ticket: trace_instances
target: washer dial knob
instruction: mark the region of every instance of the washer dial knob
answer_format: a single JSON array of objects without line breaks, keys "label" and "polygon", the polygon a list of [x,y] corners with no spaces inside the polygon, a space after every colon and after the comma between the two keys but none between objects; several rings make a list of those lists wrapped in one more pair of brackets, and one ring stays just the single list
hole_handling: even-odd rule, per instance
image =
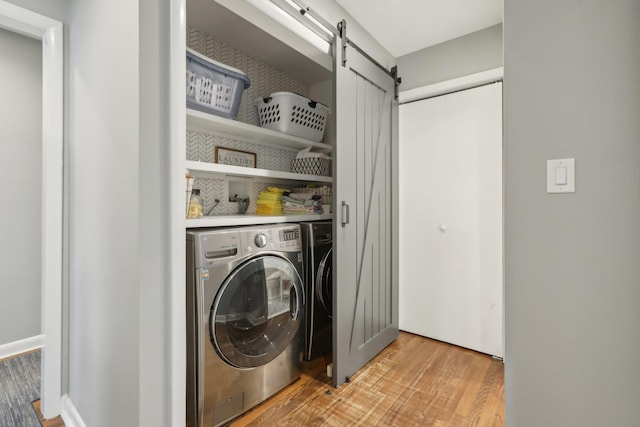
[{"label": "washer dial knob", "polygon": [[267,244],[267,237],[265,234],[261,233],[260,233],[255,236],[255,242],[256,246],[260,248],[264,248]]}]

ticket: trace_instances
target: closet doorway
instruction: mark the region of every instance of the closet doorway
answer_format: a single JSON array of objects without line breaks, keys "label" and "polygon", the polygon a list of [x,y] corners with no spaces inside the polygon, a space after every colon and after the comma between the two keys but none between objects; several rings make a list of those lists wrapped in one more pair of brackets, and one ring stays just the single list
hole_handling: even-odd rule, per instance
[{"label": "closet doorway", "polygon": [[502,82],[492,83],[403,104],[400,108],[400,163],[401,167],[400,226],[401,242],[400,255],[400,329],[502,358],[503,353],[503,217],[502,136]]},{"label": "closet doorway", "polygon": [[[13,225],[19,234],[11,239],[17,245],[26,245],[32,256],[30,267],[37,272],[32,279],[40,283],[40,325],[40,335],[13,340],[10,332],[5,339],[13,341],[0,344],[0,350],[7,355],[29,350],[29,346],[42,347],[41,392],[41,410],[46,419],[61,414],[62,343],[62,277],[63,223],[63,64],[64,55],[62,23],[7,2],[0,0],[0,30],[4,32],[4,41],[28,45],[33,41],[41,45],[41,60],[39,69],[35,71],[41,75],[40,98],[32,114],[21,114],[20,120],[28,123],[3,123],[2,151],[28,159],[24,162],[15,158],[3,159],[8,162],[14,161],[19,169],[10,176],[3,176],[2,191],[12,200],[18,201],[30,198],[33,203],[28,205],[37,211],[21,216],[20,206],[9,205],[5,214],[12,215],[12,219],[3,217],[2,221],[14,221]],[[16,109],[22,100],[23,92],[13,94],[10,100],[3,100],[2,109],[11,112],[13,102]],[[17,138],[31,139],[31,148],[16,142]],[[28,134],[29,121],[37,123],[31,126],[37,129],[36,134]],[[22,283],[17,280],[9,286],[21,287]],[[27,177],[37,181],[29,188]],[[30,238],[26,234],[36,228],[35,235]],[[25,76],[16,76],[12,82],[16,83]],[[26,68],[39,67],[34,62]]]}]

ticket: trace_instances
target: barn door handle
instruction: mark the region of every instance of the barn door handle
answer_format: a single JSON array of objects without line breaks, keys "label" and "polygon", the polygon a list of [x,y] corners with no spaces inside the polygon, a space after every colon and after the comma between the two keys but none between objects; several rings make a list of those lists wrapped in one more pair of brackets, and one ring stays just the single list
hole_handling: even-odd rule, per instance
[{"label": "barn door handle", "polygon": [[343,229],[350,221],[350,217],[349,219],[350,214],[349,205],[344,201],[342,201],[342,216],[341,214],[342,222],[341,222]]}]

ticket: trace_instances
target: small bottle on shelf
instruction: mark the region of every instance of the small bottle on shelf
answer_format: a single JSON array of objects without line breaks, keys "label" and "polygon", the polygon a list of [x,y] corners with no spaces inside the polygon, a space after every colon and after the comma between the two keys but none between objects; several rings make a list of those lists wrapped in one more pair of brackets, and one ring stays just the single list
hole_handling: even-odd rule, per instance
[{"label": "small bottle on shelf", "polygon": [[203,217],[203,200],[200,194],[200,189],[193,189],[192,192],[189,205],[188,213],[187,217],[190,219]]}]

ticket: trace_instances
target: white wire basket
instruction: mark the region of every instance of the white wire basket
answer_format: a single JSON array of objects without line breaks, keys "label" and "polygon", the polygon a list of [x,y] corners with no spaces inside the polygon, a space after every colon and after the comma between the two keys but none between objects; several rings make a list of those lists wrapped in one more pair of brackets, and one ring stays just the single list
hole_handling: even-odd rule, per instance
[{"label": "white wire basket", "polygon": [[312,195],[316,195],[321,196],[322,204],[331,205],[333,200],[332,193],[332,187],[328,186],[312,187],[308,187],[297,187],[292,189],[292,193],[307,194],[311,197]]}]

